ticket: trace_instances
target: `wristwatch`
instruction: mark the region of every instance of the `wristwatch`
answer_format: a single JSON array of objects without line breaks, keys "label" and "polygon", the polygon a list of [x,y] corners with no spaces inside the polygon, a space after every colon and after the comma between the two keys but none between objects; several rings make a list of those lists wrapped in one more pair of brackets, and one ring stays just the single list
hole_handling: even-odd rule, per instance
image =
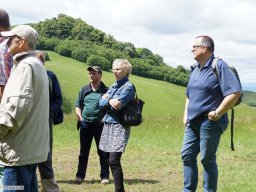
[{"label": "wristwatch", "polygon": [[215,112],[217,111],[214,111],[214,115],[216,118],[220,118],[220,116]]}]

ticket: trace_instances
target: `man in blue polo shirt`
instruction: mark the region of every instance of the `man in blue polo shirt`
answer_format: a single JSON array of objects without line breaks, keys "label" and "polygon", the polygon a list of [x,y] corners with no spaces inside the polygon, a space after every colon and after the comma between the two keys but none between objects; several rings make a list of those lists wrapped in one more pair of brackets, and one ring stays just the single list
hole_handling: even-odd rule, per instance
[{"label": "man in blue polo shirt", "polygon": [[216,160],[216,154],[222,133],[228,127],[228,119],[227,112],[237,101],[241,94],[241,86],[234,74],[223,60],[219,60],[217,65],[219,73],[219,77],[216,76],[212,68],[212,62],[214,58],[214,41],[208,36],[198,36],[195,40],[193,45],[192,52],[196,61],[187,86],[186,99],[183,121],[185,125],[184,137],[181,155],[183,163],[184,173],[184,192],[195,192],[197,187],[198,179],[197,157],[200,152],[201,156],[201,162],[204,168],[203,179],[204,179],[203,186],[204,192],[213,192],[217,191],[218,170]]},{"label": "man in blue polo shirt", "polygon": [[92,140],[94,138],[96,143],[97,149],[98,154],[100,158],[101,173],[100,174],[102,184],[106,184],[109,183],[109,169],[107,153],[99,149],[99,144],[103,127],[102,119],[105,114],[103,110],[99,107],[99,100],[102,96],[107,90],[107,88],[102,81],[101,83],[102,72],[101,68],[97,66],[91,66],[86,69],[89,73],[89,77],[90,81],[89,85],[84,86],[80,91],[75,105],[76,107],[76,114],[78,118],[78,129],[80,129],[80,152],[78,165],[78,169],[76,175],[75,183],[80,184],[82,183],[86,175],[88,161]]}]

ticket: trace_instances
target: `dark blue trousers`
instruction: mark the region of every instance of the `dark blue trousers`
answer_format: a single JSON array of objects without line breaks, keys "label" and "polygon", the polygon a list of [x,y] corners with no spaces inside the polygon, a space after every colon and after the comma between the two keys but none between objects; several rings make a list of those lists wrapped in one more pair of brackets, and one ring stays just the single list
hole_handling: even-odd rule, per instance
[{"label": "dark blue trousers", "polygon": [[53,129],[52,131],[53,127],[52,119],[53,118],[49,117],[49,137],[50,135],[49,140],[50,150],[48,154],[47,160],[44,162],[38,164],[39,172],[41,176],[42,179],[50,179],[54,178],[54,173],[52,165],[52,154],[53,138]]}]

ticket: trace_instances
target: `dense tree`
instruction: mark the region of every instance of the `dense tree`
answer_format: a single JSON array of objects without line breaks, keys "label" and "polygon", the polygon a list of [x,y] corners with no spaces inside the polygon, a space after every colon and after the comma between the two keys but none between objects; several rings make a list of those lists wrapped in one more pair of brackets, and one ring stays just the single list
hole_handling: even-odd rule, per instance
[{"label": "dense tree", "polygon": [[39,40],[39,42],[37,46],[37,49],[48,50],[54,51],[55,47],[59,45],[62,42],[59,39],[55,38],[47,38],[43,36],[41,36]]},{"label": "dense tree", "polygon": [[86,62],[89,66],[93,66],[94,65],[99,66],[104,70],[110,70],[111,68],[111,63],[104,57],[103,57],[96,55],[93,55],[89,56]]},{"label": "dense tree", "polygon": [[152,51],[148,50],[150,49],[144,48],[137,48],[137,51],[136,49],[139,58],[148,59],[153,59],[153,55]]},{"label": "dense tree", "polygon": [[77,19],[75,22],[75,24],[73,28],[72,29],[71,35],[72,39],[79,40],[89,40],[89,35],[94,29],[94,28],[86,23],[80,19]]},{"label": "dense tree", "polygon": [[93,42],[100,44],[102,44],[104,40],[104,38],[106,34],[103,32],[97,29],[95,29],[89,33],[89,39]]},{"label": "dense tree", "polygon": [[71,57],[79,61],[86,62],[88,57],[89,57],[88,50],[84,48],[78,48],[80,49],[75,49],[73,52],[72,50]]},{"label": "dense tree", "polygon": [[105,35],[103,41],[102,45],[103,44],[106,48],[112,48],[113,45],[116,41],[112,35]]},{"label": "dense tree", "polygon": [[160,65],[166,65],[164,62],[163,57],[157,54],[154,54],[153,56],[153,60]]}]

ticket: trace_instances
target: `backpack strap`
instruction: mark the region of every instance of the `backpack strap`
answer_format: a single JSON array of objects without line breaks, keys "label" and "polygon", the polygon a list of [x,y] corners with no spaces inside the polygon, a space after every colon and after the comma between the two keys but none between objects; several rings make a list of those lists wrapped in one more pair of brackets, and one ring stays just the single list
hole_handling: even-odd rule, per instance
[{"label": "backpack strap", "polygon": [[219,70],[217,64],[218,66],[218,61],[221,59],[219,57],[215,57],[212,62],[212,69],[218,80],[219,80]]},{"label": "backpack strap", "polygon": [[234,110],[235,109],[231,108],[231,150],[234,151],[235,150],[234,147],[233,135],[234,133]]},{"label": "backpack strap", "polygon": [[[231,150],[234,151],[234,143],[233,139],[234,135],[233,137],[234,133],[234,110],[235,109],[231,108],[231,120],[230,124],[231,130]],[[218,66],[218,62],[220,59],[219,57],[215,57],[212,62],[212,69],[218,80],[219,80],[219,70],[217,64]]]}]

